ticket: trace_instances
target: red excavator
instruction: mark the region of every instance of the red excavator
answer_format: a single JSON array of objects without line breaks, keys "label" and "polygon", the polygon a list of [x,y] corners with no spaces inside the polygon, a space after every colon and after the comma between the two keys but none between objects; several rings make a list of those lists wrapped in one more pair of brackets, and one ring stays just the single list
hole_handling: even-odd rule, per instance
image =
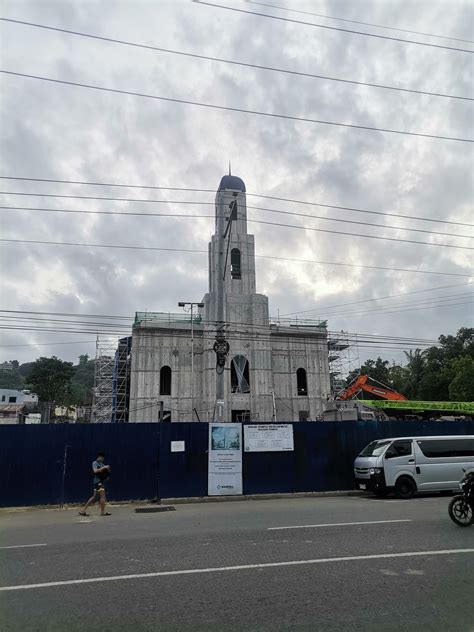
[{"label": "red excavator", "polygon": [[[337,400],[345,401],[353,398],[362,391],[385,400],[398,401],[403,401],[408,399],[400,393],[380,383],[366,375],[359,375],[350,385],[337,394]],[[370,384],[369,381],[378,383],[376,385]]]}]

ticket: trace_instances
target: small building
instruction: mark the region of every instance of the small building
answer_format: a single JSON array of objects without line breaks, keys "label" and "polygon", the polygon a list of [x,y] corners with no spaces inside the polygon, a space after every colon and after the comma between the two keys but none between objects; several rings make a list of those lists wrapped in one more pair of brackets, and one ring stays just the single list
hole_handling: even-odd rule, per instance
[{"label": "small building", "polygon": [[30,408],[38,405],[38,396],[27,389],[22,390],[8,389],[0,389],[0,404],[20,404],[25,405]]},{"label": "small building", "polygon": [[25,417],[25,412],[26,408],[24,404],[12,403],[6,404],[2,403],[4,404],[0,404],[0,425],[13,424],[20,424],[24,423]]}]

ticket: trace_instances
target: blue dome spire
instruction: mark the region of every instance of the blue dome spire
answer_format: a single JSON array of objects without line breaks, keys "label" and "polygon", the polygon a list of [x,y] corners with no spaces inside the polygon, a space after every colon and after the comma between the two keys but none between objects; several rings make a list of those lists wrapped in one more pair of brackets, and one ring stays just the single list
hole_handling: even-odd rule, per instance
[{"label": "blue dome spire", "polygon": [[227,189],[243,192],[246,192],[245,184],[242,179],[236,176],[230,175],[223,176],[219,185],[218,191],[221,191]]}]

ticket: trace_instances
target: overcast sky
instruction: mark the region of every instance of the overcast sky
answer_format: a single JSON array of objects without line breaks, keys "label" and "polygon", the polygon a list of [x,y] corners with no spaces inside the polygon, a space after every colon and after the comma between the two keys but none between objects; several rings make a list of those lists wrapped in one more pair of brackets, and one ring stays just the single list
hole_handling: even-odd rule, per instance
[{"label": "overcast sky", "polygon": [[[216,189],[231,160],[233,173],[245,181],[248,192],[327,204],[473,224],[472,144],[262,117],[97,91],[2,75],[0,175],[192,188]],[[16,24],[1,22],[1,68],[12,71],[154,95],[307,118],[472,139],[472,102],[353,85],[242,67],[119,45]],[[186,0],[98,2],[3,1],[1,16],[181,51],[315,74],[447,94],[472,97],[472,54],[317,28],[205,6]],[[198,254],[1,243],[1,309],[131,316],[137,311],[177,311],[178,300],[200,300],[207,290],[207,255]],[[257,290],[269,296],[272,315],[314,309],[309,316],[329,318],[328,329],[433,339],[474,323],[468,276],[449,276],[285,262],[257,259]],[[85,215],[1,209],[3,238],[206,250],[213,227],[213,220]],[[249,223],[249,230],[256,235],[256,254],[470,275],[473,271],[472,250],[378,240]],[[343,1],[294,1],[285,3],[293,9],[474,41],[471,2]],[[249,197],[249,205],[378,224],[383,228],[289,216],[249,209],[248,218],[363,234],[472,247],[473,228],[345,211]],[[176,204],[99,201],[1,195],[2,206],[212,214],[213,206],[177,202],[214,202],[214,193],[159,191],[21,182],[1,180],[0,190],[7,191],[174,200]],[[0,361],[16,358],[22,362],[52,354],[72,361],[85,352],[94,355],[94,335],[3,330]],[[370,27],[273,9],[237,0],[223,0],[220,4],[299,20],[473,50],[469,43]],[[378,297],[440,287],[444,289],[336,309],[327,307]],[[391,226],[449,233],[465,237],[438,236],[387,227]],[[401,360],[401,352],[381,351],[383,358]],[[445,308],[429,306],[437,297],[444,301]],[[25,326],[24,322],[2,320],[3,325]]]}]

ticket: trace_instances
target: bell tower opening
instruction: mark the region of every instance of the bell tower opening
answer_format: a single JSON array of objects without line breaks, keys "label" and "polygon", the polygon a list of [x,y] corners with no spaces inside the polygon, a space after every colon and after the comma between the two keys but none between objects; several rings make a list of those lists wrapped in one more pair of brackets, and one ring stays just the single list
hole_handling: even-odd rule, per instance
[{"label": "bell tower opening", "polygon": [[239,248],[233,248],[231,251],[231,279],[241,280],[241,254]]}]

